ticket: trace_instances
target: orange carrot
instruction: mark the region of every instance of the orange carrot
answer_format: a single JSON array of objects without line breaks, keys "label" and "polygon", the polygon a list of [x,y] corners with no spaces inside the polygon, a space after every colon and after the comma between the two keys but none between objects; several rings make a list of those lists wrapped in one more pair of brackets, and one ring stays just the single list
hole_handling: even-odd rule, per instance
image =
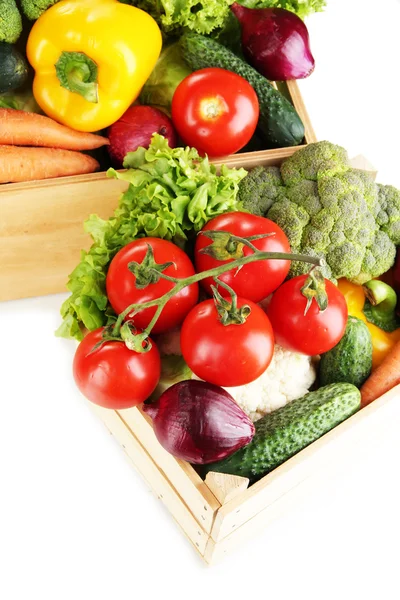
[{"label": "orange carrot", "polygon": [[39,148],[8,146],[0,146],[0,183],[5,183],[20,182],[90,173],[98,170],[99,164],[95,159],[90,156],[77,152],[67,150],[48,148]]},{"label": "orange carrot", "polygon": [[397,342],[392,348],[383,361],[371,374],[362,386],[360,390],[361,394],[361,406],[364,407],[400,383],[400,342]]},{"label": "orange carrot", "polygon": [[59,148],[79,151],[95,149],[109,144],[109,140],[103,136],[76,131],[58,123],[48,117],[19,110],[9,109],[0,109],[0,145],[37,146],[42,147]]}]

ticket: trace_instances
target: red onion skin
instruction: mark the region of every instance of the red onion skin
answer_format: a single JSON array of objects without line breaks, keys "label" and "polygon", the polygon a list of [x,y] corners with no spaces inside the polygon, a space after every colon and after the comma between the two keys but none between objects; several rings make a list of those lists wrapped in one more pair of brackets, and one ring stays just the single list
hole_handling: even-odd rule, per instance
[{"label": "red onion skin", "polygon": [[142,146],[148,148],[150,144],[153,133],[158,133],[166,138],[171,148],[176,147],[178,142],[177,136],[171,120],[165,113],[158,109],[153,107],[141,105],[136,105],[130,107],[119,120],[114,123],[108,130],[108,136],[110,144],[107,148],[114,168],[122,168],[125,155],[129,152],[135,151],[138,147]]},{"label": "red onion skin", "polygon": [[177,383],[165,391],[155,403],[143,405],[143,410],[152,417],[154,430],[157,438],[164,449],[177,458],[196,464],[207,464],[229,456],[252,440],[255,432],[254,425],[228,392],[218,386],[201,381],[193,380],[188,380]]},{"label": "red onion skin", "polygon": [[249,9],[235,2],[230,8],[238,19],[241,25],[243,53],[250,64],[269,80],[274,81],[280,81],[305,78],[309,76],[314,69],[315,63],[310,49],[309,36],[306,24],[295,14],[282,8]]}]

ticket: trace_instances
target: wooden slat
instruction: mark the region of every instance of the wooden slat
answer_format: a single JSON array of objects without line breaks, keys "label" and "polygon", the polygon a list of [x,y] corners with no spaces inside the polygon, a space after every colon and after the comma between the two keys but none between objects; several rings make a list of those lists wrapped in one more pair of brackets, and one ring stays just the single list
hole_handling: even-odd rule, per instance
[{"label": "wooden slat", "polygon": [[216,512],[221,505],[201,478],[189,464],[174,457],[161,446],[156,437],[151,424],[151,419],[142,413],[136,408],[118,411],[121,418],[129,427],[142,445],[151,456],[157,466],[175,489],[205,531],[210,532],[213,524]]},{"label": "wooden slat", "polygon": [[135,467],[147,482],[149,486],[156,495],[162,501],[198,552],[203,556],[209,536],[199,524],[185,504],[161,471],[157,467],[152,459],[127,426],[116,411],[105,409],[91,404],[90,406],[101,419],[123,448]]},{"label": "wooden slat", "polygon": [[302,482],[321,468],[327,469],[331,461],[337,463],[341,461],[346,464],[352,451],[356,444],[368,444],[370,439],[379,432],[383,436],[388,423],[389,416],[394,413],[400,414],[400,385],[389,392],[351,417],[250,487],[246,493],[222,506],[217,514],[211,536],[214,541],[218,542],[232,533],[234,529],[238,529],[251,519],[281,498]]},{"label": "wooden slat", "polygon": [[317,142],[318,140],[312,125],[300,91],[298,83],[294,79],[286,82],[287,87],[292,100],[294,106],[302,121],[304,125],[305,131],[305,139],[307,144]]},{"label": "wooden slat", "polygon": [[121,192],[128,186],[126,182],[106,178],[104,174],[96,174],[89,176],[71,177],[32,184],[13,184],[0,187],[0,301],[54,293],[64,291],[68,276],[79,261],[81,248],[89,248],[91,241],[89,237],[84,231],[83,223],[91,213],[97,213],[103,218],[108,218],[117,206]]}]

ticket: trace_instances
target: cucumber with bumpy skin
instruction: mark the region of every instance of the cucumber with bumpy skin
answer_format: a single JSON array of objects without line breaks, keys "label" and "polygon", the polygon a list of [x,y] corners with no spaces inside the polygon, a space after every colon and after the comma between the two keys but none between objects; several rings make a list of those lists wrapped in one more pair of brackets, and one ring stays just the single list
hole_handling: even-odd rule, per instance
[{"label": "cucumber with bumpy skin", "polygon": [[344,336],[335,347],[321,356],[319,368],[319,379],[322,386],[332,383],[343,382],[351,383],[359,388],[368,377],[371,371],[372,365],[372,354],[373,350],[371,334],[366,324],[361,320],[353,316],[349,316]]},{"label": "cucumber with bumpy skin", "polygon": [[182,55],[189,66],[194,70],[198,70],[210,67],[222,68],[233,72],[241,76],[248,81],[255,91],[259,100],[260,112],[258,127],[269,147],[284,147],[300,145],[304,137],[304,126],[298,114],[290,102],[277,90],[271,84],[267,79],[258,73],[255,69],[239,58],[232,52],[214,40],[195,33],[187,33],[181,37],[180,44],[182,51]]},{"label": "cucumber with bumpy skin", "polygon": [[347,383],[338,383],[326,386],[308,394],[265,416],[255,423],[256,432],[251,443],[239,450],[229,457],[221,461],[207,465],[205,470],[236,475],[249,478],[253,483],[313,442],[356,412],[360,407],[360,391],[354,386]]}]

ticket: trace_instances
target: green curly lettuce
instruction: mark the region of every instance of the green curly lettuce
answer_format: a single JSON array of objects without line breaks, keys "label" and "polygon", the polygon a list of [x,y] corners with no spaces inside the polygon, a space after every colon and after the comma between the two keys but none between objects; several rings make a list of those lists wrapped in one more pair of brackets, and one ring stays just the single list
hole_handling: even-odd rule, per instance
[{"label": "green curly lettuce", "polygon": [[61,306],[62,323],[57,332],[59,336],[79,339],[83,337],[82,328],[93,330],[116,319],[108,303],[105,288],[106,275],[109,263],[121,248],[136,238],[150,236],[170,240],[183,247],[211,218],[222,213],[240,208],[237,198],[239,183],[246,175],[245,169],[231,169],[223,165],[219,175],[215,166],[210,164],[207,157],[201,158],[195,148],[170,148],[166,139],[155,133],[148,149],[142,147],[126,156],[124,166],[128,171],[120,172],[110,169],[107,175],[129,182],[129,187],[122,196],[118,207],[110,219],[104,220],[92,214],[84,224],[85,231],[91,236],[93,243],[88,252],[82,251],[80,262],[71,274],[67,286],[72,295]]}]

